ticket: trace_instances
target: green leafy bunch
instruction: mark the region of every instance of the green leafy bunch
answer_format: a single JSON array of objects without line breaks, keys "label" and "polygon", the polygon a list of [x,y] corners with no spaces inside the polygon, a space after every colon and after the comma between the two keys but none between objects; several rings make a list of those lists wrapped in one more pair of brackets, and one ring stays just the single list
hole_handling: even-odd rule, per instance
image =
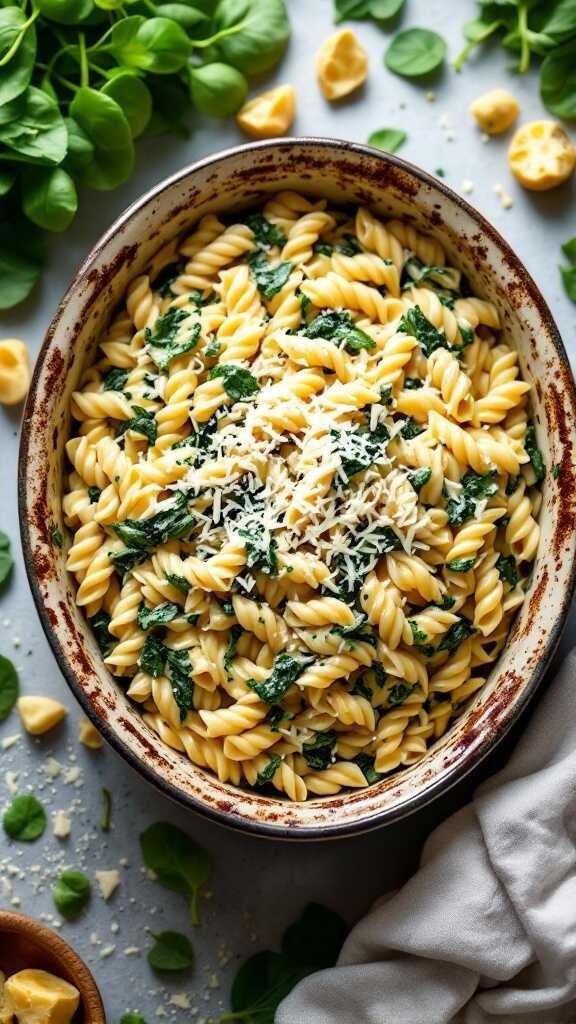
[{"label": "green leafy bunch", "polygon": [[78,210],[78,185],[100,190],[114,189],[131,177],[135,160],[134,140],[142,135],[187,134],[185,118],[190,108],[209,116],[231,116],[242,104],[249,88],[246,76],[267,72],[280,60],[291,32],[284,0],[179,0],[175,3],[152,0],[19,0],[13,3],[0,0],[0,309],[8,309],[26,298],[39,276],[44,258],[44,231],[61,232],[67,229]]},{"label": "green leafy bunch", "polygon": [[517,56],[517,70],[523,73],[529,69],[532,56],[542,61],[540,69],[540,93],[545,107],[557,117],[571,119],[576,117],[576,4],[571,0],[478,0],[479,9],[477,18],[465,24],[464,29],[467,44],[455,62],[456,69],[460,70],[476,46],[493,37],[497,37],[503,47]]}]

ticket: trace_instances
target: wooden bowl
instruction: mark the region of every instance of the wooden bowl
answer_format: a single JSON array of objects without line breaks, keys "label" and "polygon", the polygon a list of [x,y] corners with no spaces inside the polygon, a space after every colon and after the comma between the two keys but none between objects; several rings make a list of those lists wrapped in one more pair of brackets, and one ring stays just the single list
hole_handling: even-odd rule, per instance
[{"label": "wooden bowl", "polygon": [[80,1024],[106,1024],[106,1018],[101,998],[92,974],[84,962],[65,940],[51,929],[24,915],[0,910],[0,970],[8,976],[26,968],[32,968],[46,970],[76,986],[80,993],[80,1006],[74,1019]]}]

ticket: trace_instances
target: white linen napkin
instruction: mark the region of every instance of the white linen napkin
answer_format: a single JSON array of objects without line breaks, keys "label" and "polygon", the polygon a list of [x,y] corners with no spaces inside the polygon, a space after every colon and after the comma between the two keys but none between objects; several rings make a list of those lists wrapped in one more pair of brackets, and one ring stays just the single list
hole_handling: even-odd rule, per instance
[{"label": "white linen napkin", "polygon": [[425,845],[419,870],[396,894],[379,900],[348,936],[336,967],[305,978],[283,1002],[277,1011],[276,1024],[561,1024],[576,1024],[576,661],[575,653],[568,656],[529,724],[506,767],[476,790],[472,803],[456,813],[433,832]]}]

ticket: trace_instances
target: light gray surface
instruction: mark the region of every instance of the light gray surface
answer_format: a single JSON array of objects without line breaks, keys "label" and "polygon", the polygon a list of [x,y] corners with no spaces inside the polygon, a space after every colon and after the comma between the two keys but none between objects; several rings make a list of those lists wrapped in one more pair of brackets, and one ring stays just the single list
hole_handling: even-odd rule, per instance
[{"label": "light gray surface", "polygon": [[[226,982],[237,962],[251,952],[276,942],[284,928],[309,898],[327,902],[354,921],[378,893],[399,883],[414,866],[422,838],[470,791],[468,782],[431,809],[390,830],[344,842],[297,847],[251,839],[225,831],[178,810],[145,785],[110,749],[91,754],[76,742],[79,710],[67,689],[40,629],[19,553],[13,582],[0,601],[0,649],[17,663],[24,693],[46,693],[62,699],[71,711],[66,725],[40,742],[23,735],[11,749],[0,752],[0,806],[9,800],[5,772],[18,771],[19,792],[32,788],[51,811],[72,806],[72,836],[65,842],[51,836],[51,827],[36,845],[0,845],[0,906],[18,897],[21,909],[36,916],[53,914],[49,882],[64,865],[79,867],[92,876],[96,869],[117,868],[122,857],[130,864],[120,868],[122,884],[107,905],[95,890],[89,911],[77,924],[63,924],[62,931],[94,969],[112,1023],[129,1007],[144,1011],[150,1024],[160,1006],[179,1020],[199,1021],[226,1003]],[[323,100],[314,79],[314,52],[320,41],[332,32],[331,0],[288,0],[294,32],[289,52],[273,81],[294,83],[300,104],[294,133],[330,135],[362,141],[377,127],[403,127],[410,137],[400,154],[429,170],[444,168],[447,182],[458,191],[465,179],[475,183],[470,199],[496,224],[534,274],[553,310],[571,356],[576,311],[563,294],[557,269],[560,243],[576,232],[573,183],[547,195],[530,195],[515,185],[506,167],[507,136],[484,144],[467,111],[469,101],[490,87],[508,84],[521,102],[524,120],[543,116],[535,76],[515,79],[506,70],[507,60],[498,50],[474,59],[459,77],[447,69],[440,81],[417,85],[398,79],[381,67],[387,35],[368,22],[354,25],[371,58],[369,83],[358,97],[331,107]],[[198,119],[190,140],[160,139],[138,145],[138,168],[133,180],[113,194],[86,194],[75,226],[53,245],[50,268],[33,299],[19,311],[1,317],[0,336],[22,336],[35,354],[48,322],[77,262],[121,210],[153,183],[195,159],[242,140],[234,125]],[[137,834],[151,822],[167,818],[179,824],[213,852],[215,866],[211,900],[202,900],[203,925],[192,935],[198,960],[195,972],[165,985],[146,965],[147,928],[189,930],[183,901],[142,876]],[[449,40],[451,58],[460,50],[460,25],[474,13],[473,0],[408,0],[403,24],[433,26]],[[3,441],[0,526],[9,532],[17,549],[16,474],[18,414],[0,411],[0,430]],[[42,768],[50,754],[67,768],[80,765],[84,785],[47,781]],[[102,784],[114,793],[113,831],[106,837],[99,831]],[[168,1005],[169,992],[187,992],[197,1014]],[[492,186],[500,182],[514,198],[513,209],[503,210]],[[14,714],[0,726],[0,741],[21,731]],[[226,970],[218,962],[222,947],[231,958]],[[104,946],[117,946],[109,958],[100,958]],[[206,987],[214,971],[221,988]],[[138,946],[141,955],[126,956],[124,949]],[[424,98],[430,88],[437,94],[435,103]],[[91,945],[91,933],[97,934],[100,945]]]}]

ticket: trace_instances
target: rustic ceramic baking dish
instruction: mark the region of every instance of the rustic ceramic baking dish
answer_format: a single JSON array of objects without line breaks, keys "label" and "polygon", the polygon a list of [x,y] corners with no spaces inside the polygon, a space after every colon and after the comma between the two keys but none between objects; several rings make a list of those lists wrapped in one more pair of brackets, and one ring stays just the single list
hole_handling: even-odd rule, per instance
[{"label": "rustic ceramic baking dish", "polygon": [[[49,329],[37,363],[25,413],[21,446],[19,490],[23,545],[31,586],[45,631],[67,681],[89,717],[108,740],[139,773],[179,803],[227,825],[262,835],[314,839],[352,834],[397,820],[432,800],[459,780],[501,740],[536,690],[558,642],[573,588],[576,535],[576,488],[573,465],[576,399],[567,357],[553,320],[538,288],[509,246],[480,214],[438,180],[398,158],[358,145],[324,139],[288,139],[245,146],[202,160],[161,183],[128,209],[89,253],[65,295]],[[159,742],[105,668],[94,639],[74,601],[74,587],[64,568],[67,540],[61,550],[51,542],[50,523],[61,525],[60,509],[70,397],[106,323],[132,277],[138,275],[161,245],[205,214],[258,204],[267,193],[288,188],[328,197],[336,203],[367,203],[384,216],[398,216],[441,239],[453,262],[467,274],[475,294],[491,299],[499,308],[507,338],[518,348],[523,374],[533,382],[533,418],[547,465],[561,464],[559,478],[547,473],[541,515],[542,537],[531,586],[503,654],[475,702],[419,763],[367,789],[296,804],[226,785]]]}]

